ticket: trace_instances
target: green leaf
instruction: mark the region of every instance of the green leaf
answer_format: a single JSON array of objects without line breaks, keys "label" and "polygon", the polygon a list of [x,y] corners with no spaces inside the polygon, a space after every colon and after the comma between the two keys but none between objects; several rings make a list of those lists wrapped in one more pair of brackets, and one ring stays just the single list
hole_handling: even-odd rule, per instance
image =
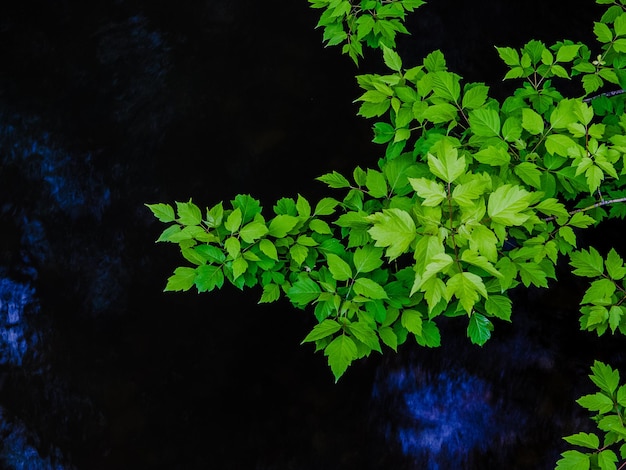
[{"label": "green leaf", "polygon": [[288,215],[278,215],[270,221],[268,234],[276,238],[283,238],[296,226],[299,221],[300,220],[296,217]]},{"label": "green leaf", "polygon": [[486,298],[487,296],[487,292],[484,284],[481,278],[473,273],[465,272],[454,274],[446,283],[446,295],[448,299],[451,299],[453,295],[458,299],[465,310],[469,315],[472,311],[474,306],[479,298],[479,294]]},{"label": "green leaf", "polygon": [[615,19],[614,24],[615,32],[617,36],[622,36],[626,35],[626,14],[624,13],[623,13]]},{"label": "green leaf", "polygon": [[604,449],[597,454],[597,458],[598,464],[601,470],[616,470],[616,463],[618,459],[614,452],[609,449]]},{"label": "green leaf", "polygon": [[622,406],[626,406],[626,385],[621,385],[623,386],[620,386],[617,392],[617,400],[618,404]]},{"label": "green leaf", "polygon": [[559,48],[557,52],[556,61],[559,62],[571,62],[576,56],[581,46],[576,44],[571,45],[564,45]]},{"label": "green leaf", "polygon": [[373,140],[374,143],[382,144],[386,143],[390,141],[394,138],[395,132],[395,128],[389,124],[384,122],[378,122],[373,125],[374,134],[375,136]]},{"label": "green leaf", "polygon": [[385,64],[392,70],[397,72],[401,71],[402,67],[402,61],[398,53],[394,50],[388,47],[381,43],[381,45],[383,52],[383,59]]},{"label": "green leaf", "polygon": [[443,54],[440,50],[435,50],[426,56],[423,62],[425,67],[428,72],[434,72],[442,70],[446,70],[446,62]]},{"label": "green leaf", "polygon": [[422,334],[423,321],[421,315],[418,311],[410,309],[402,311],[401,323],[409,332],[413,333],[416,337],[420,337]]},{"label": "green leaf", "polygon": [[220,226],[222,222],[224,211],[222,201],[213,207],[209,210],[207,210],[207,214],[206,221],[209,228],[214,228]]},{"label": "green leaf", "polygon": [[493,231],[483,225],[474,226],[469,243],[471,249],[478,252],[488,260],[494,264],[497,260],[497,238]]},{"label": "green leaf", "polygon": [[586,228],[595,224],[597,220],[587,215],[582,212],[575,212],[567,224],[577,228]]},{"label": "green leaf", "polygon": [[569,155],[569,150],[578,146],[575,141],[568,136],[561,134],[549,134],[545,141],[545,146],[547,151],[554,155],[558,155],[566,157]]},{"label": "green leaf", "polygon": [[459,85],[460,78],[459,76],[450,72],[442,71],[432,73],[433,87],[433,92],[435,96],[442,98],[450,102],[454,103],[458,102],[460,95],[460,83]]},{"label": "green leaf", "polygon": [[432,173],[446,182],[450,183],[454,181],[465,172],[465,159],[462,155],[460,158],[457,157],[458,153],[457,149],[453,148],[438,158],[429,153],[428,156],[428,165]]},{"label": "green leaf", "polygon": [[242,222],[245,223],[253,219],[255,215],[260,214],[261,210],[261,207],[258,201],[250,196],[249,195],[239,194],[235,198],[231,203],[234,209],[240,209],[242,217]]},{"label": "green leaf", "polygon": [[583,88],[587,94],[592,93],[599,89],[603,85],[603,81],[598,75],[594,74],[587,74],[582,77]]},{"label": "green leaf", "polygon": [[309,251],[307,247],[297,244],[290,247],[289,254],[293,261],[295,261],[296,265],[299,266],[306,260]]},{"label": "green leaf", "polygon": [[278,261],[278,256],[276,247],[273,242],[270,241],[270,240],[264,239],[260,241],[259,246],[260,250],[267,256],[272,259],[276,261]]},{"label": "green leaf", "polygon": [[367,273],[379,268],[383,263],[381,258],[383,253],[382,249],[374,247],[370,245],[365,245],[364,247],[355,249],[353,261],[355,267],[356,273]]},{"label": "green leaf", "polygon": [[225,228],[232,233],[236,232],[239,228],[242,222],[242,214],[241,209],[237,208],[230,213],[226,220],[224,224],[224,228]]},{"label": "green leaf", "polygon": [[461,260],[465,262],[481,268],[490,274],[496,277],[503,277],[494,267],[488,260],[485,256],[480,256],[477,252],[470,248],[462,251]]},{"label": "green leaf", "polygon": [[270,283],[263,286],[263,292],[259,303],[270,303],[275,301],[280,298],[280,287],[276,284]]},{"label": "green leaf", "polygon": [[360,106],[359,110],[358,115],[362,116],[366,118],[379,117],[386,113],[390,106],[391,100],[386,99],[382,102],[378,103],[365,102]]},{"label": "green leaf", "polygon": [[590,287],[586,291],[581,303],[582,304],[587,303],[591,303],[595,305],[602,305],[606,306],[611,305],[611,297],[615,291],[616,287],[612,280],[604,278],[592,282]]},{"label": "green leaf", "polygon": [[340,324],[334,320],[326,319],[314,327],[312,331],[307,335],[301,343],[311,342],[331,336],[341,329]]},{"label": "green leaf", "polygon": [[423,112],[421,116],[416,115],[415,118],[419,120],[426,119],[436,124],[446,123],[455,120],[457,116],[458,111],[456,107],[451,104],[447,103],[439,103],[427,107]]},{"label": "green leaf", "polygon": [[590,470],[590,456],[575,450],[571,450],[561,453],[562,457],[557,463],[556,470]]},{"label": "green leaf", "polygon": [[485,309],[488,314],[504,320],[509,322],[512,312],[512,304],[511,300],[507,297],[503,295],[493,295],[493,294],[489,296],[485,302]]},{"label": "green leaf", "polygon": [[596,392],[598,393],[586,395],[580,398],[576,401],[579,405],[591,411],[597,411],[602,414],[610,412],[613,408],[613,401],[607,396],[600,392]]},{"label": "green leaf", "polygon": [[309,228],[316,233],[321,234],[332,234],[332,231],[329,225],[325,221],[317,219],[312,219],[309,224]]},{"label": "green leaf", "polygon": [[196,276],[194,281],[198,292],[208,292],[216,288],[222,288],[224,281],[224,274],[221,266],[207,265],[196,267]]},{"label": "green leaf", "polygon": [[625,312],[625,308],[621,306],[616,305],[612,305],[609,310],[609,325],[613,334],[619,326],[623,317]]},{"label": "green leaf", "polygon": [[604,269],[603,259],[596,249],[590,246],[589,251],[583,250],[572,252],[570,255],[570,265],[577,269],[572,272],[578,276],[591,277],[595,277],[602,276]]},{"label": "green leaf", "polygon": [[387,326],[379,327],[378,332],[380,337],[384,344],[385,344],[397,352],[398,340],[397,336],[394,332],[393,329]]},{"label": "green leaf", "polygon": [[244,226],[240,231],[240,235],[241,239],[248,243],[252,243],[256,240],[262,237],[268,233],[268,229],[263,222],[253,221]]},{"label": "green leaf", "polygon": [[521,279],[525,287],[527,287],[532,284],[538,287],[548,287],[547,278],[547,274],[545,270],[538,264],[533,262],[526,262],[524,263],[516,263],[516,267],[518,268]]},{"label": "green leaf", "polygon": [[494,166],[498,166],[507,165],[510,163],[510,155],[506,148],[500,147],[496,147],[491,145],[486,148],[482,149],[474,154],[473,156],[478,162]]},{"label": "green leaf", "polygon": [[161,222],[165,223],[174,222],[175,218],[174,210],[171,205],[167,204],[159,203],[157,204],[145,204],[152,212],[155,217]]},{"label": "green leaf", "polygon": [[542,172],[538,168],[536,164],[529,162],[522,162],[514,167],[515,174],[521,178],[523,182],[535,188],[539,189],[541,186],[541,176]]},{"label": "green leaf", "polygon": [[508,184],[498,187],[494,192],[490,194],[488,202],[488,213],[490,218],[495,222],[511,226],[520,225],[528,220],[528,216],[520,212],[528,209],[528,205],[530,193],[518,186]]},{"label": "green leaf", "polygon": [[472,343],[481,346],[485,344],[487,340],[489,340],[491,336],[491,331],[493,331],[493,324],[483,315],[474,311],[470,317],[470,318],[467,330],[467,335],[470,339]]},{"label": "green leaf", "polygon": [[471,88],[470,88],[464,93],[462,101],[462,108],[467,109],[475,109],[481,107],[486,101],[488,94],[489,87],[482,85],[477,85]]},{"label": "green leaf", "polygon": [[335,211],[335,207],[340,203],[333,198],[328,197],[320,200],[317,204],[314,211],[314,216],[332,215]]},{"label": "green leaf", "polygon": [[164,291],[186,291],[190,289],[194,284],[195,279],[196,275],[196,271],[194,268],[186,267],[179,267],[175,269],[175,270],[173,275],[168,278],[167,284]]},{"label": "green leaf", "polygon": [[502,127],[502,136],[506,142],[514,142],[521,138],[523,128],[522,127],[522,122],[518,117],[512,116],[506,119]]},{"label": "green leaf", "polygon": [[536,135],[543,133],[544,129],[544,121],[541,115],[529,108],[522,108],[522,127],[530,133]]},{"label": "green leaf", "polygon": [[248,263],[243,257],[239,256],[234,260],[232,264],[233,276],[233,280],[235,280],[245,273],[248,267]]},{"label": "green leaf", "polygon": [[383,211],[371,215],[365,218],[373,225],[367,231],[375,242],[375,246],[380,247],[387,247],[386,256],[391,260],[395,259],[402,254],[406,252],[416,236],[416,227],[414,221],[406,211],[396,208],[390,209],[383,209]]},{"label": "green leaf", "polygon": [[341,377],[353,360],[357,358],[357,348],[353,339],[345,335],[341,335],[337,337],[325,348],[324,353],[328,358],[328,363],[334,375],[336,382]]},{"label": "green leaf", "polygon": [[299,194],[298,195],[298,196],[296,204],[296,208],[299,216],[305,219],[309,218],[311,215],[311,207],[308,201],[303,197]]},{"label": "green leaf", "polygon": [[589,377],[600,389],[612,395],[613,395],[619,384],[619,372],[613,369],[609,366],[601,362],[596,360],[591,368],[592,373]]},{"label": "green leaf", "polygon": [[355,280],[353,287],[354,292],[365,297],[372,299],[385,299],[389,297],[383,287],[379,284],[372,280],[367,278],[359,278]]},{"label": "green leaf", "polygon": [[287,296],[296,306],[303,307],[309,303],[317,299],[321,291],[320,286],[306,274],[302,274],[299,278],[287,291]]},{"label": "green leaf", "polygon": [[569,217],[569,214],[565,206],[555,198],[549,198],[543,200],[538,204],[534,207],[545,215],[553,216],[562,217]]},{"label": "green leaf", "polygon": [[194,250],[207,260],[206,261],[218,263],[222,263],[225,261],[226,257],[222,249],[206,244],[208,245],[199,245],[193,248]]},{"label": "green leaf", "polygon": [[626,268],[622,259],[612,247],[607,256],[606,263],[606,267],[608,275],[614,280],[619,280],[623,279],[626,275]]},{"label": "green leaf", "polygon": [[180,225],[172,225],[164,230],[156,241],[155,243],[162,242],[169,242],[178,243],[175,237],[172,241],[171,239],[172,236],[175,236],[181,232],[181,228]]},{"label": "green leaf", "polygon": [[469,120],[470,126],[476,136],[489,137],[495,137],[500,135],[500,118],[499,114],[496,110],[488,108],[480,108],[469,112]]},{"label": "green leaf", "polygon": [[422,333],[420,336],[416,336],[417,343],[422,346],[429,347],[439,347],[441,343],[441,339],[440,332],[436,324],[432,321],[424,321],[422,324]]},{"label": "green leaf", "polygon": [[594,26],[593,31],[597,38],[599,42],[608,43],[612,41],[613,35],[610,29],[606,24],[599,22],[594,22]]},{"label": "green leaf", "polygon": [[364,344],[372,350],[382,352],[380,346],[377,336],[374,329],[365,321],[361,321],[354,323],[349,323],[347,326],[348,331],[355,337]]},{"label": "green leaf", "polygon": [[417,272],[414,284],[410,292],[410,296],[422,288],[423,285],[431,278],[440,272],[444,272],[454,261],[452,257],[446,253],[441,252],[430,256],[425,260],[426,264],[423,273],[418,272],[418,267],[415,268]]},{"label": "green leaf", "polygon": [[426,178],[409,178],[409,182],[419,197],[425,199],[421,202],[423,206],[437,206],[444,200],[447,198],[447,194],[442,184]]},{"label": "green leaf", "polygon": [[235,237],[230,237],[224,241],[224,247],[230,258],[234,259],[238,257],[240,253],[241,249],[241,245],[239,240]]},{"label": "green leaf", "polygon": [[194,204],[190,201],[185,203],[177,202],[176,201],[178,217],[178,222],[182,225],[199,225],[202,220],[202,214],[199,208]]},{"label": "green leaf", "polygon": [[377,198],[382,198],[386,196],[388,191],[386,181],[384,176],[381,172],[374,170],[370,169],[367,171],[366,182],[366,186],[371,196]]},{"label": "green leaf", "polygon": [[327,184],[331,188],[337,189],[342,188],[349,188],[350,184],[348,180],[336,171],[331,172],[333,173],[329,173],[316,178],[318,180]]},{"label": "green leaf", "polygon": [[345,281],[352,278],[352,271],[348,263],[335,254],[331,253],[327,255],[327,260],[329,269],[334,279],[340,281]]},{"label": "green leaf", "polygon": [[562,438],[567,442],[571,444],[584,447],[595,450],[599,448],[599,439],[596,434],[592,433],[579,432],[579,433]]},{"label": "green leaf", "polygon": [[520,64],[520,59],[518,51],[512,48],[508,47],[495,47],[499,55],[504,62],[506,64],[510,66],[516,66]]}]

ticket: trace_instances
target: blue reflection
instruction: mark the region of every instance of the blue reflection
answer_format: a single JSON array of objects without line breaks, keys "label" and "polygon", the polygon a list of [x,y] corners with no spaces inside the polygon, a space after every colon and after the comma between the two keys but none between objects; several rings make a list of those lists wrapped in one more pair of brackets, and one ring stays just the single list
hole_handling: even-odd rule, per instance
[{"label": "blue reflection", "polygon": [[49,457],[42,458],[36,449],[32,446],[33,437],[24,424],[19,421],[11,420],[4,409],[0,406],[0,463],[4,469],[11,470],[69,470],[73,468],[65,466],[52,460],[59,460],[60,453],[56,450],[54,457]]},{"label": "blue reflection", "polygon": [[387,438],[399,445],[403,453],[422,469],[435,470],[454,468],[471,468],[470,461],[475,457],[508,440],[512,429],[518,429],[523,423],[519,421],[518,413],[513,413],[517,420],[514,428],[512,415],[505,413],[498,402],[494,401],[491,384],[462,370],[428,373],[418,367],[401,369],[389,373],[374,386],[373,398],[384,406],[386,415],[385,433]]},{"label": "blue reflection", "polygon": [[[32,358],[38,345],[38,338],[29,324],[29,316],[39,313],[39,306],[35,296],[35,290],[27,284],[17,282],[5,277],[0,277],[0,366],[8,366],[21,367],[26,357]],[[42,458],[32,443],[36,441],[36,436],[17,418],[9,416],[6,410],[0,406],[0,468],[14,470],[63,470],[72,468],[59,463],[61,454],[57,449],[53,450],[54,458],[48,457]]]},{"label": "blue reflection", "polygon": [[484,451],[488,442],[490,442],[494,428],[493,424],[493,410],[489,403],[490,391],[486,383],[476,378],[465,375],[453,376],[445,372],[438,375],[433,383],[405,395],[406,408],[415,421],[415,428],[402,428],[398,431],[404,454],[415,455],[429,454],[433,457],[428,468],[438,469],[437,459],[442,452],[446,452],[446,460],[459,466],[463,456],[474,450]]},{"label": "blue reflection", "polygon": [[29,334],[25,314],[27,310],[33,311],[38,309],[37,305],[33,298],[34,290],[30,287],[5,278],[0,278],[0,365],[8,365],[21,366],[25,355],[29,347],[34,345],[36,338],[33,334]]},{"label": "blue reflection", "polygon": [[69,152],[56,142],[49,133],[39,130],[36,118],[0,115],[0,140],[0,149],[4,165],[13,164],[19,167],[22,176],[35,187],[40,187],[44,190],[42,202],[46,212],[62,211],[72,218],[86,215],[90,215],[99,220],[111,201],[110,189],[104,185],[101,177],[94,171],[91,153],[77,155]]}]

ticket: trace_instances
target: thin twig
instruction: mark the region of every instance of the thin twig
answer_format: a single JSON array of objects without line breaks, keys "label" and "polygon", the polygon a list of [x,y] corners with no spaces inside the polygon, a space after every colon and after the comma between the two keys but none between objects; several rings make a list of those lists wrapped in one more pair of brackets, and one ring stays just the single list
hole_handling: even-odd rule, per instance
[{"label": "thin twig", "polygon": [[[596,208],[616,203],[626,202],[626,197],[619,198],[610,200],[603,200],[596,203],[587,207],[570,211],[567,212],[571,215],[580,212],[584,212]],[[543,219],[545,222],[555,220],[558,216],[553,216]]]},{"label": "thin twig", "polygon": [[616,90],[607,92],[587,98],[583,99],[583,102],[590,102],[596,99],[604,96],[605,97],[610,97],[625,93],[626,93],[626,90],[622,89],[618,90]]}]

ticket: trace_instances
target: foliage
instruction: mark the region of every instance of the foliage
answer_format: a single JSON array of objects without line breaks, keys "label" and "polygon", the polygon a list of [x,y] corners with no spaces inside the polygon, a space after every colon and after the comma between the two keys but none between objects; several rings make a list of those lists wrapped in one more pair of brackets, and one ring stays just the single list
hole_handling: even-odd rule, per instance
[{"label": "foliage", "polygon": [[[490,338],[496,321],[511,321],[512,305],[508,292],[518,286],[548,287],[560,256],[568,256],[575,274],[592,280],[581,301],[581,330],[626,333],[625,296],[626,267],[614,249],[604,258],[593,248],[577,250],[577,233],[608,218],[623,218],[626,212],[626,138],[625,93],[604,90],[607,85],[626,89],[626,1],[596,0],[610,6],[593,30],[599,43],[599,54],[586,45],[566,40],[549,45],[533,39],[520,49],[496,47],[498,55],[509,68],[504,78],[520,81],[513,94],[498,102],[484,83],[465,83],[459,75],[448,70],[443,53],[433,50],[419,65],[406,68],[395,48],[395,34],[407,32],[402,23],[406,13],[422,5],[422,0],[309,0],[313,7],[323,10],[319,23],[327,45],[341,44],[356,63],[365,45],[381,50],[388,73],[359,75],[359,115],[373,120],[374,142],[386,147],[376,169],[355,168],[350,176],[332,172],[317,178],[336,192],[313,204],[303,196],[281,198],[269,213],[250,195],[237,195],[229,204],[219,203],[203,211],[193,201],[147,205],[160,221],[169,225],[156,241],[175,243],[191,266],[177,267],[164,290],[206,292],[221,288],[227,281],[239,288],[261,286],[260,303],[271,303],[285,296],[295,307],[311,309],[318,323],[302,341],[325,353],[336,381],[353,361],[388,347],[395,350],[409,339],[424,347],[438,347],[441,341],[438,320],[442,317],[459,317],[471,342],[481,346]],[[603,420],[622,416],[623,390],[606,384],[607,366],[595,363],[592,379],[601,388],[601,409],[584,396],[580,404],[603,415],[597,424],[606,433],[605,446],[599,449],[597,436],[578,434],[565,439],[573,444],[595,449],[595,454],[567,451],[557,468],[615,468],[612,451],[605,448],[624,437]],[[553,84],[565,81],[581,84],[579,97],[564,97]]]},{"label": "foliage", "polygon": [[[626,427],[624,423],[626,416],[626,385],[619,385],[620,377],[618,371],[596,360],[591,369],[592,373],[589,377],[598,388],[598,392],[586,395],[577,400],[578,404],[591,412],[596,413],[593,419],[601,433],[602,441],[597,434],[581,432],[568,436],[564,438],[568,443],[584,449],[586,451],[570,450],[564,452],[561,459],[557,463],[556,470],[615,470],[618,457],[626,462]],[[623,464],[618,468],[624,468]]]}]

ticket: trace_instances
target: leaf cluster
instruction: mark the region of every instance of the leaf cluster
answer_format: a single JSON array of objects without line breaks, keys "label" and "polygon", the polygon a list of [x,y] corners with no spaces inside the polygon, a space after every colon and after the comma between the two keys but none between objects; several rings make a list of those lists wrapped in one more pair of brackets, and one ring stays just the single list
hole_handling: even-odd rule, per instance
[{"label": "leaf cluster", "polygon": [[564,437],[565,441],[584,450],[569,450],[562,453],[562,458],[557,462],[556,470],[616,470],[618,461],[622,461],[620,468],[624,468],[626,461],[626,428],[625,424],[626,396],[626,385],[620,385],[620,376],[618,371],[599,361],[595,361],[591,369],[592,373],[589,377],[598,388],[598,392],[586,395],[577,400],[578,404],[594,414],[593,418],[600,433],[591,433],[581,432]]},{"label": "leaf cluster", "polygon": [[407,12],[412,12],[426,2],[421,0],[308,0],[312,8],[324,10],[316,26],[323,29],[323,40],[327,46],[342,45],[342,53],[348,54],[356,65],[363,54],[363,43],[372,48],[385,46],[392,49],[396,46],[395,38],[398,33],[409,34],[403,22]]},{"label": "leaf cluster", "polygon": [[[491,336],[496,321],[511,321],[512,307],[508,292],[518,286],[548,287],[560,255],[569,255],[575,274],[594,279],[582,300],[581,329],[626,333],[623,306],[626,272],[621,258],[612,250],[605,261],[593,248],[577,251],[577,232],[610,217],[624,217],[626,194],[626,122],[623,93],[609,93],[588,97],[606,84],[626,85],[623,69],[626,63],[626,14],[623,2],[614,2],[593,29],[600,44],[596,60],[587,45],[565,40],[550,46],[534,39],[520,49],[499,46],[496,51],[510,69],[504,78],[520,81],[515,92],[498,102],[484,83],[464,83],[462,77],[448,69],[443,53],[434,50],[418,65],[406,69],[395,47],[395,33],[404,32],[404,15],[422,5],[422,0],[310,0],[311,6],[322,10],[320,22],[327,45],[341,45],[356,63],[364,44],[379,50],[389,73],[359,75],[359,115],[373,119],[373,142],[385,146],[376,168],[357,168],[348,176],[334,171],[317,178],[336,192],[314,204],[301,195],[279,199],[270,211],[264,211],[260,202],[247,194],[203,210],[191,201],[147,205],[157,218],[168,226],[156,241],[177,244],[189,265],[177,267],[164,290],[208,292],[222,287],[226,281],[240,289],[260,286],[262,304],[286,298],[296,307],[311,309],[317,324],[303,340],[324,353],[337,380],[353,361],[385,348],[396,349],[410,338],[426,348],[439,346],[441,339],[438,323],[441,317],[459,317],[471,342],[482,346]],[[580,82],[581,96],[565,98],[554,85],[564,80]]]}]

